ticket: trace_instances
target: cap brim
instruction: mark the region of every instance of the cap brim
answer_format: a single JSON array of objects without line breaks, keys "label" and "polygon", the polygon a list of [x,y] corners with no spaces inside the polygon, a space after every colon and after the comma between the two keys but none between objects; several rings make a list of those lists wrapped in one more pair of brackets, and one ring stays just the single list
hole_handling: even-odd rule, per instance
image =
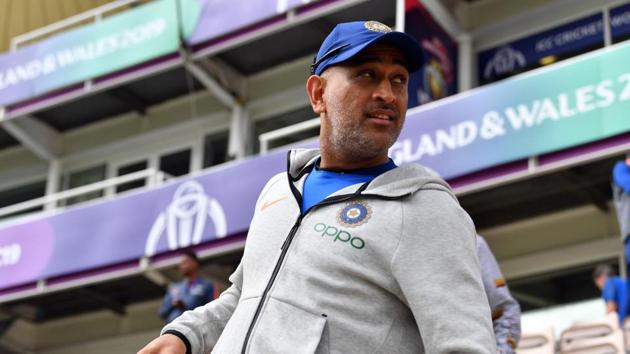
[{"label": "cap brim", "polygon": [[341,53],[337,56],[332,58],[324,67],[327,67],[340,64],[351,59],[369,46],[376,44],[388,44],[400,49],[405,57],[407,62],[407,68],[410,73],[412,73],[420,69],[423,64],[423,54],[420,46],[416,40],[406,33],[392,31],[394,32],[389,32],[375,38],[361,45]]}]

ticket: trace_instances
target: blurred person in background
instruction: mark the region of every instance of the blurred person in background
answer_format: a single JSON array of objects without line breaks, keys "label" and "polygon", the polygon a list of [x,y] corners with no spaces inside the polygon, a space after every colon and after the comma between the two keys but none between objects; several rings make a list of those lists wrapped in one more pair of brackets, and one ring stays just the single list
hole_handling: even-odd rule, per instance
[{"label": "blurred person in background", "polygon": [[497,262],[487,243],[483,237],[477,234],[477,252],[480,263],[483,283],[492,313],[492,320],[499,353],[504,354],[514,354],[521,334],[521,312],[519,303],[513,298],[511,294]]},{"label": "blurred person in background", "polygon": [[174,320],[187,310],[191,310],[203,305],[213,300],[214,296],[214,288],[212,283],[204,279],[200,275],[200,262],[194,251],[184,251],[179,262],[179,270],[184,279],[177,283],[171,284],[164,298],[159,311],[160,316],[168,323]]},{"label": "blurred person in background", "polygon": [[184,314],[163,328],[161,335],[141,350],[142,354],[188,353],[253,354],[280,353],[284,354],[367,353],[496,354],[496,346],[487,298],[484,291],[475,244],[476,233],[471,219],[461,207],[449,186],[433,172],[417,164],[396,165],[387,155],[400,133],[406,116],[409,73],[422,67],[422,50],[415,39],[376,21],[358,21],[337,25],[324,41],[312,65],[305,87],[314,112],[320,115],[320,150],[294,150],[289,152],[286,171],[273,177],[263,189],[256,204],[241,263],[230,279],[232,286],[213,302]]},{"label": "blurred person in background", "polygon": [[628,314],[628,288],[625,280],[617,276],[611,267],[605,264],[601,264],[594,269],[593,276],[594,283],[602,293],[602,297],[606,304],[606,313],[612,313],[617,312],[620,324],[623,328],[624,321]]},{"label": "blurred person in background", "polygon": [[617,215],[618,223],[620,227],[620,233],[621,239],[624,245],[624,251],[626,263],[626,270],[630,270],[630,244],[629,240],[630,230],[630,154],[627,154],[625,160],[617,161],[612,172],[612,181],[613,199]]}]

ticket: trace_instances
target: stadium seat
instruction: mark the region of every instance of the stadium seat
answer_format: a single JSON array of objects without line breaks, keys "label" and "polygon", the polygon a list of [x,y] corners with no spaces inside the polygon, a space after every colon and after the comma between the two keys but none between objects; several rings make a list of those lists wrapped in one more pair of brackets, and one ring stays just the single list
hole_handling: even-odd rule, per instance
[{"label": "stadium seat", "polygon": [[516,353],[519,354],[555,354],[555,342],[554,331],[552,327],[547,328],[539,331],[530,331],[522,334]]},{"label": "stadium seat", "polygon": [[625,353],[623,333],[618,324],[618,319],[617,314],[613,313],[600,320],[588,321],[575,321],[572,326],[563,332],[560,339],[560,354],[597,354],[620,353]]}]

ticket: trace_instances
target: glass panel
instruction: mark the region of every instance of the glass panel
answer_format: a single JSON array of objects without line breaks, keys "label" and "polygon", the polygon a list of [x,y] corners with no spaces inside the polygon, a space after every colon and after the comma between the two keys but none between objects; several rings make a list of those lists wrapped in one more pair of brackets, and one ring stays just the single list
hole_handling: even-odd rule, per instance
[{"label": "glass panel", "polygon": [[174,177],[181,176],[190,173],[191,149],[186,149],[176,152],[167,154],[160,157],[159,164],[159,169]]},{"label": "glass panel", "polygon": [[[71,189],[97,182],[105,180],[106,170],[105,164],[74,172],[69,174],[67,184],[65,189]],[[99,190],[81,195],[79,196],[67,199],[65,203],[61,202],[62,205],[70,205],[102,197],[103,195],[103,190]]]},{"label": "glass panel", "polygon": [[[120,176],[147,169],[148,163],[146,160],[132,163],[119,167],[117,171],[117,176]],[[145,186],[146,179],[140,179],[121,184],[116,187],[116,193],[119,193],[133,189],[138,188]]]},{"label": "glass panel", "polygon": [[[6,190],[0,192],[0,208],[12,205],[30,200],[41,197],[45,195],[46,185],[45,180],[32,183],[16,187]],[[1,218],[6,218],[41,210],[44,208],[42,207],[36,207],[30,209],[3,216]]]},{"label": "glass panel", "polygon": [[[256,153],[260,152],[260,143],[258,138],[261,134],[272,131],[308,120],[318,117],[309,106],[292,111],[287,112],[277,116],[256,122],[254,127],[255,137],[255,149]],[[270,145],[269,148],[279,147],[319,136],[319,127],[299,132],[285,137],[273,140]]]},{"label": "glass panel", "polygon": [[215,134],[209,135],[204,138],[204,143],[203,168],[205,168],[223,163],[227,161],[228,136],[228,132],[223,132]]},{"label": "glass panel", "polygon": [[[513,295],[520,304],[523,311],[527,311],[586,300],[598,297],[601,294],[594,284],[592,277],[592,272],[597,264],[592,264],[581,267],[578,267],[522,279],[517,279],[513,281],[508,280],[508,285]],[[616,259],[606,262],[615,268],[617,264]]]}]

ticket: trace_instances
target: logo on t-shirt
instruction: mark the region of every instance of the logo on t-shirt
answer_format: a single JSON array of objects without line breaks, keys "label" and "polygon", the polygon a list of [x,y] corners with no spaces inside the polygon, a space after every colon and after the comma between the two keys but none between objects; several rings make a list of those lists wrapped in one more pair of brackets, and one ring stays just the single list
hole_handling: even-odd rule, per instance
[{"label": "logo on t-shirt", "polygon": [[355,201],[346,204],[338,213],[338,217],[337,218],[339,223],[347,227],[356,227],[361,225],[367,222],[371,215],[372,211],[370,206],[364,201]]}]

